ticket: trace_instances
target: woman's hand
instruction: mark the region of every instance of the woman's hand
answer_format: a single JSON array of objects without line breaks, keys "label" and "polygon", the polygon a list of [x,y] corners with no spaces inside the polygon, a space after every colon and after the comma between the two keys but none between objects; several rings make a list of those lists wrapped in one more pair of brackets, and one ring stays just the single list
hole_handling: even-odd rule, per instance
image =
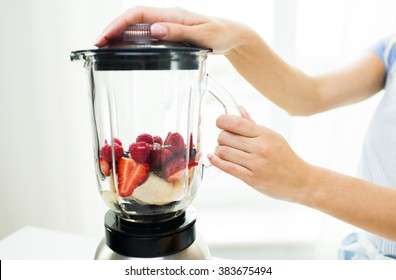
[{"label": "woman's hand", "polygon": [[99,47],[105,46],[110,42],[119,40],[123,32],[128,25],[138,23],[152,23],[151,32],[152,36],[162,40],[171,41],[187,42],[197,46],[213,49],[213,53],[226,54],[234,48],[243,43],[244,35],[249,28],[239,23],[223,19],[201,15],[179,8],[164,8],[142,7],[136,7],[128,10],[117,18],[108,26],[94,44]]},{"label": "woman's hand", "polygon": [[266,127],[255,124],[248,115],[246,111],[242,110],[242,118],[230,115],[223,115],[218,118],[217,125],[223,131],[219,134],[217,147],[214,154],[208,156],[212,164],[222,170],[242,180],[256,190],[270,197],[297,203],[319,210],[353,225],[392,240],[396,241],[396,190],[384,187],[356,178],[344,175],[308,164],[295,154],[283,137]]},{"label": "woman's hand", "polygon": [[242,109],[242,118],[230,115],[223,115],[218,118],[217,125],[223,131],[219,134],[217,147],[214,154],[209,156],[211,163],[223,171],[240,179],[258,191],[268,196],[284,200],[296,202],[300,202],[307,186],[307,180],[310,166],[295,154],[283,137],[271,130],[263,126],[255,124],[246,111]]}]

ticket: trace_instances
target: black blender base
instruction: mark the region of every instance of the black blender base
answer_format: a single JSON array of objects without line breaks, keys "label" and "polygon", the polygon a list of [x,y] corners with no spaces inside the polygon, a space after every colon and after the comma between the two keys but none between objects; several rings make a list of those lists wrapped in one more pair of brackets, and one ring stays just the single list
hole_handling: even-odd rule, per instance
[{"label": "black blender base", "polygon": [[97,248],[94,258],[96,260],[140,260],[144,259],[163,260],[207,260],[211,259],[209,249],[207,245],[199,233],[198,233],[194,242],[190,246],[183,250],[173,254],[164,256],[145,258],[129,256],[121,255],[115,252],[107,246],[105,238],[102,239]]},{"label": "black blender base", "polygon": [[138,223],[120,218],[113,211],[108,211],[105,216],[105,237],[99,244],[95,255],[95,259],[112,259],[116,260],[129,259],[145,259],[149,258],[156,259],[182,260],[183,259],[197,260],[202,259],[210,259],[210,255],[208,247],[200,235],[196,234],[195,225],[196,217],[194,209],[190,207],[182,214],[170,220],[154,223]]}]

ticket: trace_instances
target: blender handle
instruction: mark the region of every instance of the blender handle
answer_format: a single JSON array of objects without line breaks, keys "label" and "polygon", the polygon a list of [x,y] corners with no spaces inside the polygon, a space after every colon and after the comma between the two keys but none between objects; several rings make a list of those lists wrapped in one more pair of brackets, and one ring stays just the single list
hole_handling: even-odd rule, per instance
[{"label": "blender handle", "polygon": [[221,103],[224,109],[226,114],[241,116],[242,116],[239,107],[237,103],[231,94],[213,78],[208,74],[206,74],[207,76],[208,85],[212,87],[214,89],[212,90],[208,89],[207,92],[211,94],[217,101]]},{"label": "blender handle", "polygon": [[[206,92],[212,95],[223,107],[226,114],[233,115],[242,116],[239,106],[231,94],[208,74],[206,74],[207,80],[207,88]],[[212,170],[206,175],[212,175],[217,174],[220,170],[213,172],[212,165],[208,160],[204,160],[203,164],[204,170]]]}]

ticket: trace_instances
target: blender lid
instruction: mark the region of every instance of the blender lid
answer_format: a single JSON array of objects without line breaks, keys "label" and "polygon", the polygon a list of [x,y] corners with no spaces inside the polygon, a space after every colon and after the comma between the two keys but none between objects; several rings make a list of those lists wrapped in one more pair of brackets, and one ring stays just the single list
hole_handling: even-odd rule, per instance
[{"label": "blender lid", "polygon": [[185,70],[198,69],[202,60],[211,49],[196,47],[187,43],[177,42],[162,41],[152,37],[150,30],[151,24],[142,23],[138,24],[129,25],[124,32],[122,40],[113,43],[104,47],[100,48],[72,51],[70,57],[72,61],[84,59],[87,66],[91,66],[96,70]]}]

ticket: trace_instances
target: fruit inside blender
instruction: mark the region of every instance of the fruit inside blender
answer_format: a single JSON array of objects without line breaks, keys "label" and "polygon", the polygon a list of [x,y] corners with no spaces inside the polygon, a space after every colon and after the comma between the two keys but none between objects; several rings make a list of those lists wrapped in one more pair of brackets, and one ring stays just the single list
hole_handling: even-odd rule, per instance
[{"label": "fruit inside blender", "polygon": [[111,206],[118,203],[119,199],[125,201],[142,205],[155,205],[160,206],[169,204],[184,199],[186,185],[191,184],[194,174],[194,169],[198,165],[197,158],[197,152],[191,133],[188,146],[179,132],[169,132],[164,141],[160,136],[153,136],[147,133],[140,134],[132,144],[131,142],[126,150],[121,140],[117,138],[113,138],[112,142],[105,141],[99,152],[99,166],[98,171],[101,172],[103,180],[110,185],[110,189],[101,192],[102,196],[107,204]]}]

